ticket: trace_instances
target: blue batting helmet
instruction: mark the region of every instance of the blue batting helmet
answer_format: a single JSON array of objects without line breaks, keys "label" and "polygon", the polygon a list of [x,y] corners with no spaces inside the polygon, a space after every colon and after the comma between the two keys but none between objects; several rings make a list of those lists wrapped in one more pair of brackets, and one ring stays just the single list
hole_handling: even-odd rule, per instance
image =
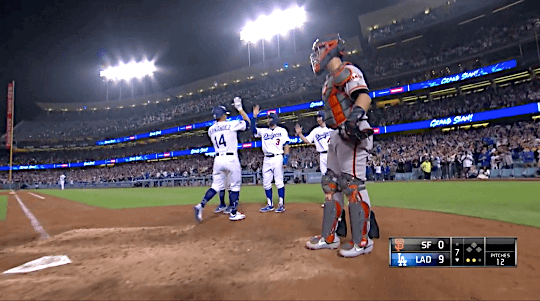
[{"label": "blue batting helmet", "polygon": [[224,106],[219,106],[214,108],[213,108],[212,112],[213,118],[217,120],[221,118],[223,115],[228,114],[226,115],[230,114]]},{"label": "blue batting helmet", "polygon": [[325,117],[325,112],[323,111],[318,111],[316,116],[319,117],[321,117],[324,121]]},{"label": "blue batting helmet", "polygon": [[270,123],[270,125],[275,125],[279,123],[279,117],[278,115],[274,113],[271,113],[267,115],[269,116],[267,117],[271,118]]}]

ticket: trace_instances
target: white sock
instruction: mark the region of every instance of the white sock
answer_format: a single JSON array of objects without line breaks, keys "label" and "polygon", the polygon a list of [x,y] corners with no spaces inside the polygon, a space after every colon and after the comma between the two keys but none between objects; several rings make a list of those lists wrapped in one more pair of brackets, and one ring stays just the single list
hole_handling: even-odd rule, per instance
[{"label": "white sock", "polygon": [[267,202],[268,206],[273,207],[273,201],[271,199],[267,198]]},{"label": "white sock", "polygon": [[283,206],[284,201],[283,198],[280,197],[279,200],[279,205],[282,206]]}]

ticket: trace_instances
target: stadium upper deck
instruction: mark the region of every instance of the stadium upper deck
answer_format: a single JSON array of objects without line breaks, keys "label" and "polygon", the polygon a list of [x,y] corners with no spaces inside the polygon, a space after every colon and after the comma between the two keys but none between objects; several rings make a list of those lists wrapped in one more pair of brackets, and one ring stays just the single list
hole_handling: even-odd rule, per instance
[{"label": "stadium upper deck", "polygon": [[[160,129],[170,124],[186,123],[208,118],[207,110],[218,104],[227,104],[232,97],[239,95],[245,99],[247,104],[271,102],[273,106],[309,101],[318,99],[320,85],[323,79],[314,77],[306,64],[291,64],[288,69],[281,68],[260,78],[232,83],[197,92],[189,92],[180,98],[154,99],[145,99],[145,103],[126,106],[122,104],[115,108],[106,107],[101,110],[87,106],[87,110],[80,107],[73,111],[65,108],[62,112],[51,112],[38,117],[36,121],[25,121],[15,129],[15,138],[17,142],[42,140],[50,144],[56,141],[82,140],[91,141],[97,138],[105,138],[124,133],[131,134],[152,129]],[[427,41],[437,41],[436,36],[442,36],[438,31],[433,34],[406,44],[379,49],[369,57],[365,50],[362,54],[350,52],[349,59],[361,66],[372,88],[394,85],[396,81],[402,83],[422,80],[447,74],[510,57],[517,57],[522,67],[533,65],[531,58],[534,51],[534,28],[531,27],[539,10],[528,10],[525,15],[521,15],[528,7],[516,5],[515,9],[509,9],[504,18],[497,17],[497,23],[487,17],[485,21],[489,27],[482,27],[476,32],[471,32],[445,44],[444,41],[426,48]],[[514,18],[517,13],[521,16],[521,22],[516,23]],[[225,75],[234,77],[232,72]]]}]

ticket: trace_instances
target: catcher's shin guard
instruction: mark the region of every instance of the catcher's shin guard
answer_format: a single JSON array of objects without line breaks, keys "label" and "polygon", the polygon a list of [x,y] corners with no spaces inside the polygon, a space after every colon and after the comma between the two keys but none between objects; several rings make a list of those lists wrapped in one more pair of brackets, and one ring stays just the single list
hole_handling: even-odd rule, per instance
[{"label": "catcher's shin guard", "polygon": [[321,184],[325,195],[325,204],[323,214],[323,218],[322,231],[321,235],[326,241],[330,243],[334,241],[336,229],[337,229],[339,220],[343,210],[343,198],[338,189],[339,180],[336,174],[332,170],[328,170],[326,174],[322,178]]},{"label": "catcher's shin guard", "polygon": [[364,182],[347,174],[343,174],[340,182],[340,186],[349,203],[349,213],[351,226],[352,240],[353,244],[359,244],[363,240],[367,240],[370,227],[370,202],[368,194],[365,188]]}]

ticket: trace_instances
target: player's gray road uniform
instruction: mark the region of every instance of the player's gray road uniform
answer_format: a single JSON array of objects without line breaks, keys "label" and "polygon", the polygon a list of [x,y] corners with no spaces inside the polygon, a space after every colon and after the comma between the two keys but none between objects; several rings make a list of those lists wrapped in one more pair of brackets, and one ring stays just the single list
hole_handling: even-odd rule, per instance
[{"label": "player's gray road uniform", "polygon": [[[356,143],[344,140],[339,134],[339,131],[333,131],[330,137],[328,153],[328,169],[332,170],[336,173],[345,173],[354,176],[362,181],[366,181],[366,171],[368,152],[373,146],[373,136]],[[345,65],[344,68],[348,69],[338,74],[337,78],[330,75],[327,79],[323,89],[323,99],[325,102],[326,124],[331,128],[337,128],[336,119],[333,114],[329,100],[333,89],[337,90],[335,93],[338,100],[346,103],[344,113],[345,117],[347,117],[354,102],[351,98],[351,94],[356,90],[368,88],[362,73],[359,69],[352,65]],[[364,115],[364,121],[360,124],[360,129],[369,128],[368,117]],[[340,88],[340,81],[347,80]]]},{"label": "player's gray road uniform", "polygon": [[[323,178],[322,183],[326,198],[323,217],[323,224],[321,236],[314,237],[307,245],[310,249],[317,249],[323,246],[336,246],[340,239],[335,235],[338,225],[338,221],[344,208],[344,196],[347,198],[351,225],[352,243],[342,248],[340,252],[341,256],[352,257],[370,252],[373,247],[373,242],[368,236],[370,225],[370,219],[371,209],[369,196],[364,184],[366,177],[366,168],[369,150],[373,147],[373,137],[357,141],[347,137],[343,127],[355,102],[352,95],[359,95],[354,91],[361,90],[367,92],[368,88],[362,73],[358,68],[348,63],[344,63],[338,70],[328,76],[322,92],[325,103],[325,123],[331,128],[339,129],[331,133],[328,149],[328,172]],[[359,125],[360,130],[371,128],[365,115]]]}]

